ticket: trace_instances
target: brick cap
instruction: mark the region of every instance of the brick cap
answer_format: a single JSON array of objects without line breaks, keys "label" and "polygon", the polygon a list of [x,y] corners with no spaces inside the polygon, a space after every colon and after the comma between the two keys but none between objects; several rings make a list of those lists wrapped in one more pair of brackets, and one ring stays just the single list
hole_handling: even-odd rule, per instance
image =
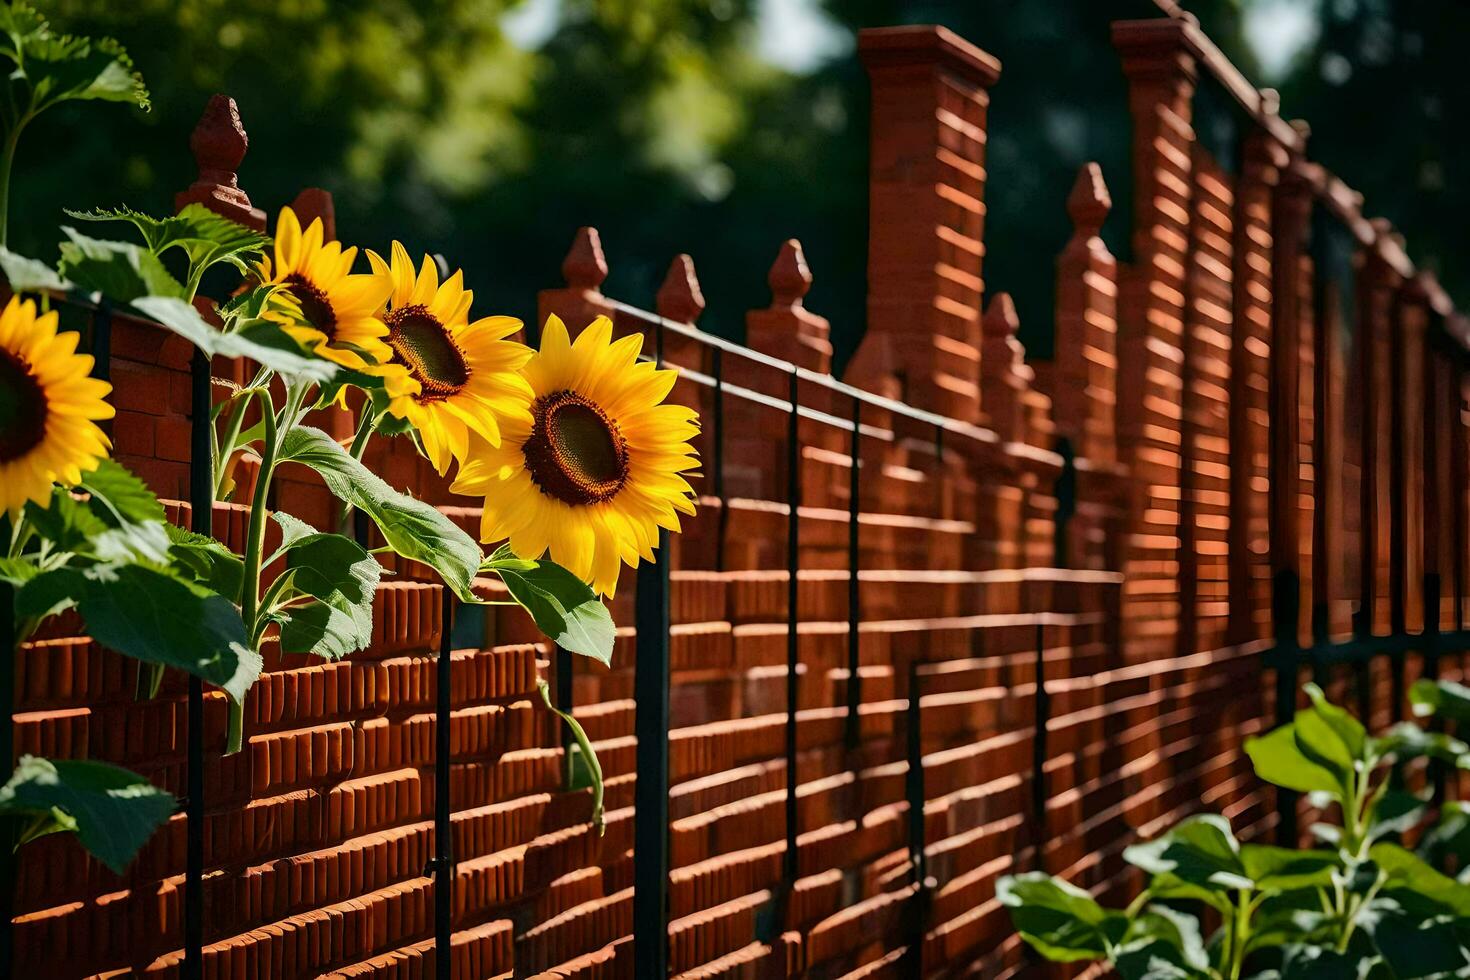
[{"label": "brick cap", "polygon": [[673,259],[665,279],[656,296],[656,309],[659,315],[675,322],[692,324],[698,320],[706,305],[691,257],[687,254],[679,254]]},{"label": "brick cap", "polygon": [[800,307],[814,280],[805,259],[801,243],[795,239],[788,239],[781,247],[768,275],[768,283],[772,293],[773,307]]},{"label": "brick cap", "polygon": [[858,34],[858,55],[870,73],[877,69],[926,65],[938,65],[985,88],[994,85],[1000,77],[1001,63],[997,58],[946,28],[938,25],[911,25],[907,26],[862,29]]},{"label": "brick cap", "polygon": [[575,289],[598,290],[607,277],[609,270],[601,244],[598,229],[583,225],[577,232],[561,267],[564,279],[568,286]]},{"label": "brick cap", "polygon": [[1067,210],[1077,232],[1087,237],[1097,235],[1112,206],[1111,198],[1099,164],[1095,162],[1088,162],[1081,167],[1067,202]]}]

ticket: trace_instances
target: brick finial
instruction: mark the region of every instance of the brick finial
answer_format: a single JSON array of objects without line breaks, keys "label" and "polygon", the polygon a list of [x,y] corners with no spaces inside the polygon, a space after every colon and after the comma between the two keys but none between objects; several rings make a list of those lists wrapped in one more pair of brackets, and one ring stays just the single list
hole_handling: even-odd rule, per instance
[{"label": "brick finial", "polygon": [[1098,234],[1111,208],[1111,198],[1098,163],[1089,161],[1081,167],[1067,202],[1067,210],[1079,237],[1092,238]]},{"label": "brick finial", "polygon": [[772,308],[797,308],[803,306],[803,299],[812,285],[813,278],[807,265],[801,243],[795,239],[788,239],[782,246],[768,274],[768,281],[772,294]]},{"label": "brick finial", "polygon": [[806,310],[803,300],[813,281],[801,244],[797,239],[788,239],[781,247],[768,275],[772,298],[769,308],[747,312],[747,344],[761,352],[790,361],[808,369],[825,373],[830,371],[832,348],[829,338],[829,320]]},{"label": "brick finial", "polygon": [[1014,336],[1019,329],[1019,317],[1012,298],[1007,292],[997,292],[993,296],[984,313],[982,323],[984,336],[988,339],[997,338],[1008,338]]},{"label": "brick finial", "polygon": [[572,244],[560,267],[569,288],[597,292],[607,277],[609,270],[602,248],[597,228],[582,226],[576,233]]},{"label": "brick finial", "polygon": [[656,296],[656,310],[661,317],[681,323],[695,324],[706,306],[691,256],[681,253],[674,258],[665,279]]},{"label": "brick finial", "polygon": [[323,227],[323,241],[336,241],[334,200],[331,193],[323,189],[312,187],[303,189],[292,202],[291,209],[296,215],[303,228],[308,227],[313,220],[321,219]]},{"label": "brick finial", "polygon": [[199,169],[199,177],[191,186],[175,196],[175,209],[180,210],[190,203],[199,203],[225,217],[259,231],[265,229],[265,213],[252,206],[249,197],[238,185],[238,171],[249,144],[235,101],[227,96],[217,94],[212,96],[190,138],[190,147]]},{"label": "brick finial", "polygon": [[981,376],[981,406],[987,414],[996,433],[1006,442],[1026,442],[1026,414],[1022,399],[1029,391],[1034,374],[1024,361],[1024,350],[1017,336],[1020,324],[1018,314],[1011,296],[1005,292],[996,292],[992,297],[982,317]]}]

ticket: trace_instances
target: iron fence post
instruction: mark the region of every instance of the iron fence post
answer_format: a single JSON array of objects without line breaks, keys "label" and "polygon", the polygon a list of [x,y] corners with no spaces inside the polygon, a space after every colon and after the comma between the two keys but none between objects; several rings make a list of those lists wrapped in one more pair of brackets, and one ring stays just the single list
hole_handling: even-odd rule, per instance
[{"label": "iron fence post", "polygon": [[447,585],[441,585],[441,633],[436,675],[435,750],[434,880],[435,884],[435,967],[438,980],[450,980],[452,975],[453,889],[455,871],[452,836],[451,774],[452,764],[452,676],[453,627],[456,608],[456,595]]},{"label": "iron fence post", "polygon": [[1045,625],[1038,622],[1036,633],[1036,651],[1034,661],[1035,711],[1035,726],[1033,742],[1033,771],[1031,800],[1033,820],[1033,841],[1036,849],[1035,860],[1037,870],[1045,871],[1045,845],[1047,841],[1047,781],[1045,766],[1048,755],[1048,723],[1050,715],[1050,705],[1045,680]]},{"label": "iron fence post", "polygon": [[[1297,673],[1299,665],[1299,649],[1298,626],[1300,610],[1299,578],[1293,569],[1283,569],[1275,574],[1272,581],[1275,645],[1269,658],[1276,671],[1276,727],[1292,723],[1296,710]],[[1297,817],[1296,811],[1299,794],[1293,790],[1278,788],[1276,794],[1278,815],[1277,844],[1286,847],[1296,847],[1298,842]]]},{"label": "iron fence post", "polygon": [[670,663],[669,531],[660,529],[656,559],[638,566],[635,602],[636,658],[634,689],[636,708],[636,766],[634,834],[634,977],[660,978],[668,975],[667,904],[669,861],[668,822],[669,748],[668,744]]},{"label": "iron fence post", "polygon": [[861,726],[859,714],[862,698],[860,625],[861,621],[860,566],[860,515],[861,400],[853,397],[851,409],[852,430],[849,449],[850,463],[848,525],[848,645],[847,712],[845,722],[845,744],[849,752],[856,750],[861,742]]},{"label": "iron fence post", "polygon": [[[188,680],[187,703],[187,749],[186,868],[184,898],[184,957],[182,973],[185,980],[199,980],[202,975],[204,897],[203,893],[205,796],[204,791],[204,700],[203,681],[192,674]],[[212,517],[214,493],[212,410],[212,367],[210,357],[196,349],[191,360],[191,442],[189,468],[190,483],[191,529],[201,535],[212,536]]]},{"label": "iron fence post", "polygon": [[905,779],[905,796],[908,808],[908,849],[913,875],[914,893],[910,907],[909,939],[907,956],[909,975],[919,977],[923,975],[923,950],[928,897],[925,812],[926,793],[922,743],[921,696],[919,674],[920,663],[917,658],[909,662],[905,745],[907,760]]}]

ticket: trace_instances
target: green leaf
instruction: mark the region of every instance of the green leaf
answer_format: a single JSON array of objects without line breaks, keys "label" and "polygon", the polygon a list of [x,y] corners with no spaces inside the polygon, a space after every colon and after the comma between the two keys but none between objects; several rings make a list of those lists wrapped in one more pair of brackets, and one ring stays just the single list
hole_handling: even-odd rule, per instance
[{"label": "green leaf", "polygon": [[99,565],[84,569],[65,567],[48,571],[27,582],[17,595],[17,611],[23,615],[41,615],[68,601],[75,602],[91,636],[101,645],[138,660],[179,668],[221,688],[238,703],[263,669],[260,655],[249,647],[245,628],[236,605],[219,595],[161,570],[135,565]]},{"label": "green leaf", "polygon": [[[1349,763],[1363,758],[1367,743],[1366,732],[1362,724],[1344,709],[1329,702],[1319,685],[1310,682],[1303,686],[1313,704],[1312,715],[1330,731],[1342,749],[1341,755]],[[1303,737],[1299,728],[1298,737]]]},{"label": "green leaf", "polygon": [[208,323],[190,303],[172,296],[153,295],[134,299],[131,306],[169,330],[181,336],[208,355],[250,359],[285,376],[319,383],[331,379],[336,371],[335,365],[323,359],[303,354],[297,346],[277,330],[260,329],[251,333],[224,333]]},{"label": "green leaf", "polygon": [[341,535],[311,531],[310,526],[291,517],[281,522],[285,538],[286,572],[291,575],[290,585],[279,598],[286,601],[295,596],[311,596],[317,601],[282,609],[280,640],[284,653],[312,653],[330,659],[339,659],[364,648],[371,642],[373,630],[373,598],[383,567],[356,542]]},{"label": "green leaf", "polygon": [[0,582],[8,583],[15,586],[19,586],[39,574],[39,570],[36,565],[24,558],[16,558],[0,557]]},{"label": "green leaf", "polygon": [[1025,941],[1050,961],[1064,962],[1107,959],[1128,928],[1128,921],[1121,913],[1103,909],[1086,891],[1038,871],[1002,877],[997,881],[997,897],[1001,905],[1009,909],[1014,925]]},{"label": "green leaf", "polygon": [[35,114],[59,102],[73,100],[95,100],[129,102],[147,110],[150,96],[125,49],[111,38],[91,38],[57,34],[32,6],[19,0],[0,9],[0,56],[12,62],[8,83],[15,110]]},{"label": "green leaf", "polygon": [[103,459],[93,471],[84,474],[80,485],[95,499],[99,501],[115,516],[117,524],[154,522],[161,523],[166,520],[165,510],[154,493],[143,480],[112,459]]},{"label": "green leaf", "polygon": [[168,271],[158,257],[146,249],[132,243],[92,239],[64,226],[62,230],[70,240],[60,245],[61,260],[58,272],[82,290],[99,293],[117,302],[128,303],[152,295],[174,298],[183,304],[184,288]]},{"label": "green leaf", "polygon": [[149,250],[160,256],[171,248],[184,250],[190,266],[190,279],[196,282],[206,269],[221,262],[230,262],[242,271],[248,271],[246,257],[260,254],[271,241],[268,236],[219,215],[198,203],[191,203],[175,215],[159,219],[127,207],[65,212],[71,217],[92,222],[124,221],[133,225],[143,236]]},{"label": "green leaf", "polygon": [[577,749],[572,768],[573,775],[571,789],[590,787],[592,791],[592,822],[601,836],[605,832],[604,809],[604,778],[599,759],[583,727],[571,714],[556,707],[551,698],[548,683],[543,679],[537,678],[538,690],[546,707],[559,717],[573,734]]},{"label": "green leaf", "polygon": [[1411,686],[1408,695],[1415,715],[1420,717],[1435,715],[1459,723],[1470,722],[1470,688],[1453,681],[1420,679]]},{"label": "green leaf", "polygon": [[1130,923],[1124,941],[1113,956],[1118,973],[1127,980],[1175,980],[1179,978],[1205,978],[1210,976],[1210,963],[1198,919],[1163,905],[1151,905]]},{"label": "green leaf", "polygon": [[1424,977],[1455,974],[1470,964],[1470,960],[1451,922],[1442,919],[1422,922],[1402,913],[1390,913],[1363,917],[1363,926],[1370,934],[1377,949],[1399,980],[1413,980]]},{"label": "green leaf", "polygon": [[1460,918],[1470,918],[1470,887],[1442,874],[1419,857],[1396,843],[1380,842],[1370,848],[1370,858],[1386,876],[1382,892],[1407,907],[1423,914],[1425,903],[1431,906],[1435,914],[1445,914]]},{"label": "green leaf", "polygon": [[527,561],[514,556],[503,546],[482,566],[500,577],[515,600],[529,612],[542,632],[566,650],[590,657],[609,666],[615,638],[615,627],[610,613],[591,587],[563,567],[546,560],[531,562],[534,567],[526,568]]},{"label": "green leaf", "polygon": [[316,470],[333,494],[365,512],[374,520],[388,545],[400,556],[432,567],[449,587],[466,602],[477,601],[471,589],[483,555],[473,538],[430,504],[397,492],[324,432],[311,427],[297,426],[283,436],[278,453],[279,462],[293,461]]},{"label": "green leaf", "polygon": [[165,529],[170,542],[170,554],[177,566],[189,571],[197,583],[227,597],[240,595],[243,581],[243,559],[218,540],[166,523]]},{"label": "green leaf", "polygon": [[1372,808],[1368,820],[1368,835],[1371,841],[1390,834],[1402,834],[1415,827],[1422,818],[1427,802],[1414,794],[1403,790],[1388,788]]},{"label": "green leaf", "polygon": [[1264,736],[1246,739],[1245,749],[1258,776],[1270,783],[1300,792],[1326,792],[1336,799],[1341,799],[1343,789],[1334,774],[1306,757],[1298,747],[1294,724],[1289,724],[1276,729]]},{"label": "green leaf", "polygon": [[0,814],[43,817],[51,823],[29,836],[61,829],[74,830],[84,847],[116,873],[121,875],[141,847],[170,816],[176,806],[172,796],[132,772],[105,763],[81,760],[50,760],[24,755],[11,778],[0,790]]},{"label": "green leaf", "polygon": [[1370,965],[1354,955],[1339,953],[1334,950],[1310,945],[1287,947],[1281,974],[1282,980],[1363,980]]},{"label": "green leaf", "polygon": [[67,292],[73,285],[62,278],[44,262],[20,255],[0,245],[0,268],[13,292]]},{"label": "green leaf", "polygon": [[1470,747],[1460,740],[1441,732],[1429,732],[1411,722],[1400,722],[1382,736],[1371,739],[1374,752],[1380,756],[1392,755],[1401,761],[1422,757],[1430,757],[1458,765],[1462,757],[1470,752]]},{"label": "green leaf", "polygon": [[1241,847],[1241,860],[1247,875],[1254,883],[1257,890],[1264,892],[1279,892],[1330,885],[1333,870],[1341,863],[1336,852],[1321,850],[1297,850],[1267,845],[1246,844]]},{"label": "green leaf", "polygon": [[1251,887],[1252,882],[1242,861],[1239,845],[1233,836],[1227,820],[1215,814],[1203,814],[1186,819],[1161,836],[1145,843],[1132,845],[1124,850],[1124,859],[1152,874],[1169,874],[1186,883],[1209,889],[1238,889]]}]

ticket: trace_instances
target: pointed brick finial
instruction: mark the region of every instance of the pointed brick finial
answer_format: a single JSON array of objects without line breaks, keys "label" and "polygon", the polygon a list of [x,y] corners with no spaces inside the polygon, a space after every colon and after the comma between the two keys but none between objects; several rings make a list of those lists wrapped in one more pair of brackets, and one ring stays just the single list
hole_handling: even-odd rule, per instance
[{"label": "pointed brick finial", "polygon": [[234,99],[218,94],[212,96],[190,138],[190,146],[199,170],[199,177],[190,187],[176,196],[175,205],[177,211],[191,203],[200,203],[223,216],[257,230],[264,231],[265,215],[262,210],[252,207],[249,197],[238,185],[238,170],[248,147],[248,140]]},{"label": "pointed brick finial", "polygon": [[1081,167],[1067,202],[1068,213],[1078,234],[1090,238],[1097,235],[1112,206],[1111,198],[1098,162],[1088,162]]},{"label": "pointed brick finial", "polygon": [[595,291],[599,291],[608,274],[608,267],[600,241],[600,236],[596,228],[585,226],[578,229],[568,253],[561,266],[564,278],[569,288]]},{"label": "pointed brick finial", "polygon": [[793,238],[784,242],[768,274],[768,281],[772,294],[772,308],[799,308],[813,281],[800,241]]},{"label": "pointed brick finial", "polygon": [[314,219],[320,219],[323,225],[324,241],[336,241],[334,203],[331,193],[322,188],[305,188],[300,192],[290,206],[303,228],[308,227]]},{"label": "pointed brick finial", "polygon": [[986,337],[1010,337],[1015,335],[1019,328],[1019,317],[1012,298],[1007,292],[996,292],[984,312],[981,329]]},{"label": "pointed brick finial", "polygon": [[656,296],[656,310],[660,316],[676,322],[694,324],[706,306],[696,274],[692,258],[687,253],[675,256],[665,279]]}]

